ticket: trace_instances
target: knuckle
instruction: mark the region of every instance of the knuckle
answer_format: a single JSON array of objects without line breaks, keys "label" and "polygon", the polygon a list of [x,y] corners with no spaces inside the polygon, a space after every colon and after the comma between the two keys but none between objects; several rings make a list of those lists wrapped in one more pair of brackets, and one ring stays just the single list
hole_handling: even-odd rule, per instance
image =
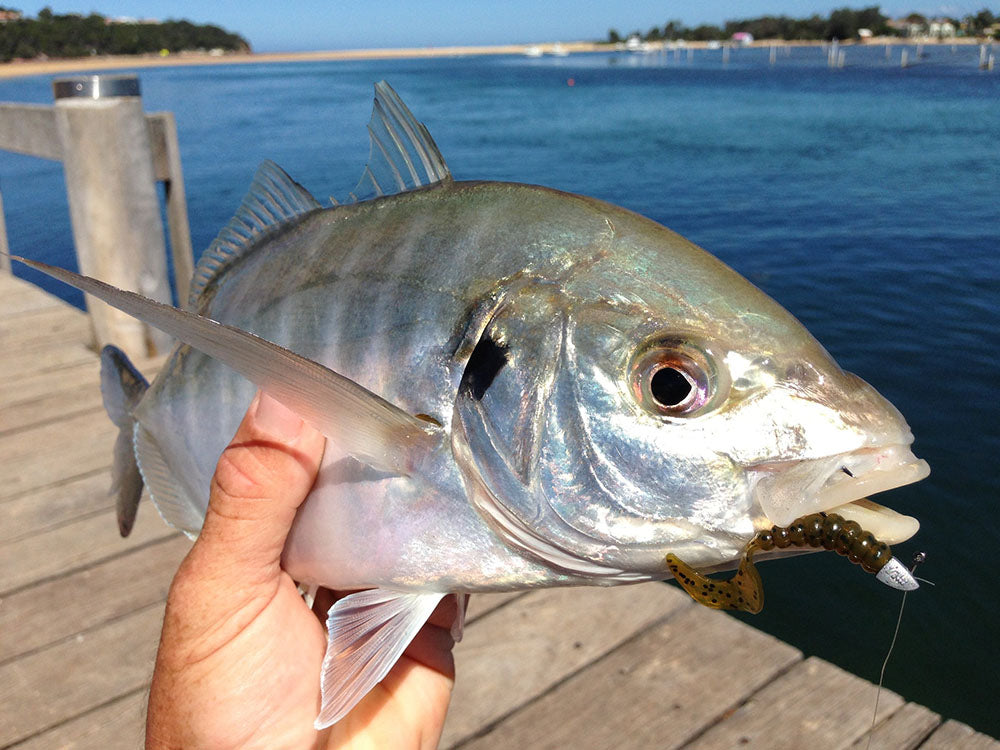
[{"label": "knuckle", "polygon": [[266,460],[262,460],[259,449],[252,449],[248,446],[240,444],[231,444],[221,455],[212,480],[212,489],[214,494],[235,500],[245,500],[258,499],[268,494],[268,486],[272,483],[273,473]]}]

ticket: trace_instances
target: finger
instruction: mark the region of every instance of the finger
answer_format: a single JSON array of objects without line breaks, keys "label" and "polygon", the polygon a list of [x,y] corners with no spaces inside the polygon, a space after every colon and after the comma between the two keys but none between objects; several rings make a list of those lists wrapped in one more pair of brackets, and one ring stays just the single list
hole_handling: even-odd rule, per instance
[{"label": "finger", "polygon": [[203,563],[222,570],[235,569],[243,580],[252,581],[277,575],[280,555],[296,512],[315,480],[325,443],[323,436],[282,404],[265,394],[258,393],[231,442],[221,456],[212,482],[208,511],[196,546]]}]

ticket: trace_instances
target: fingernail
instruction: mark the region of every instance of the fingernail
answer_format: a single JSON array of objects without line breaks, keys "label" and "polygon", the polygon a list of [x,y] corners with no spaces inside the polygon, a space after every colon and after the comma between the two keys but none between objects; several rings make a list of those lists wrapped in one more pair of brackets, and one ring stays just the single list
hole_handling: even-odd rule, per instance
[{"label": "fingernail", "polygon": [[254,416],[257,427],[286,441],[290,441],[298,437],[302,433],[303,421],[296,413],[265,393],[260,393]]}]

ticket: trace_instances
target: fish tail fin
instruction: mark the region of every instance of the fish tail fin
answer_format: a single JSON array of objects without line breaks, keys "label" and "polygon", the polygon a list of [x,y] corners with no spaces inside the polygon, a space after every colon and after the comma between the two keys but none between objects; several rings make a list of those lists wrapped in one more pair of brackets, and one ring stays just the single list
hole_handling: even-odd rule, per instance
[{"label": "fish tail fin", "polygon": [[109,345],[101,351],[101,390],[105,409],[109,417],[119,430],[114,449],[111,494],[115,495],[118,526],[122,537],[128,536],[132,528],[143,489],[143,479],[136,461],[133,443],[134,423],[133,412],[148,388],[148,383],[119,348]]}]

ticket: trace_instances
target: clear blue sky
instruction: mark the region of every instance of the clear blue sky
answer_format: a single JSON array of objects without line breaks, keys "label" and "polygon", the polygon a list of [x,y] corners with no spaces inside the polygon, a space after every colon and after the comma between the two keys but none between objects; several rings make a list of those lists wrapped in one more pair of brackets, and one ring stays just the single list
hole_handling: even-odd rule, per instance
[{"label": "clear blue sky", "polygon": [[[46,3],[3,0],[0,4],[18,8],[32,16],[48,4],[56,13],[101,13],[108,16],[187,19],[198,23],[214,23],[246,37],[256,51],[288,51],[384,47],[433,46],[603,39],[612,26],[623,33],[662,25],[675,18],[690,26],[702,23],[719,24],[728,19],[782,14],[799,17],[817,13],[825,16],[832,8],[847,6],[859,8],[877,4],[877,0],[854,2],[847,0],[685,0],[670,2],[645,0],[418,0],[177,0],[168,3],[151,0],[50,0]],[[988,0],[888,0],[880,5],[886,15],[897,16],[914,11],[929,15],[962,16],[997,4]]]}]

